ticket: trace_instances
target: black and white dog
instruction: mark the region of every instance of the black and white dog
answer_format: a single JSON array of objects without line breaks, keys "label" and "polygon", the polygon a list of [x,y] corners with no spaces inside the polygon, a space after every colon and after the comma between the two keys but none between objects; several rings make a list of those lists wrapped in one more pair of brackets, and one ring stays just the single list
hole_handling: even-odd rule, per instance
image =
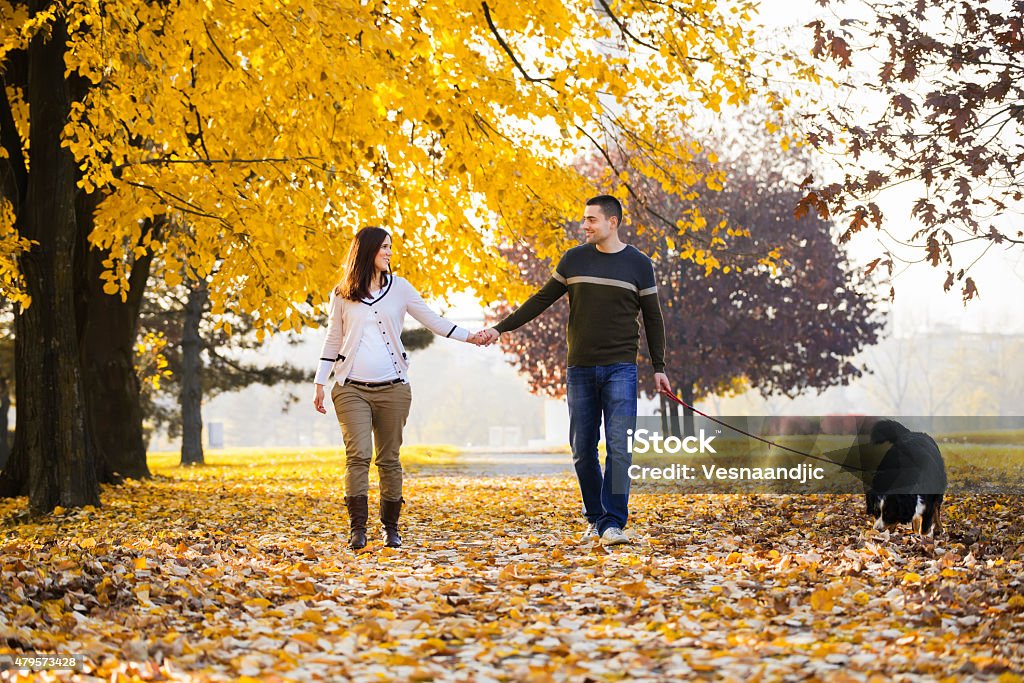
[{"label": "black and white dog", "polygon": [[903,425],[893,420],[880,420],[872,426],[870,436],[871,444],[891,444],[879,463],[866,496],[867,513],[876,519],[874,528],[880,531],[901,523],[911,523],[915,533],[931,537],[941,532],[941,508],[947,485],[945,464],[937,444],[929,435],[919,432],[912,432]]}]

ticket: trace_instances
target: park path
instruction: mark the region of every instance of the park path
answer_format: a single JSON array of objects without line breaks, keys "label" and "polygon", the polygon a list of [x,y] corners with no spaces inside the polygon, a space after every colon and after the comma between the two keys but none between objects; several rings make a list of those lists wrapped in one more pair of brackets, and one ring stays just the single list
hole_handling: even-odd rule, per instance
[{"label": "park path", "polygon": [[474,477],[502,477],[506,476],[519,477],[560,475],[573,473],[572,456],[568,453],[549,453],[525,452],[465,452],[460,455],[457,463],[445,464],[425,464],[412,469],[412,476],[445,476],[456,475]]}]

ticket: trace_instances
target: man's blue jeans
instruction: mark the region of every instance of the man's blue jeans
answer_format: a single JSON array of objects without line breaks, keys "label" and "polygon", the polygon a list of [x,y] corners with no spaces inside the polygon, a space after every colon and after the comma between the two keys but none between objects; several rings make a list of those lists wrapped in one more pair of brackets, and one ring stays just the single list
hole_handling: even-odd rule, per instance
[{"label": "man's blue jeans", "polygon": [[[628,518],[629,470],[632,455],[628,448],[627,429],[635,429],[637,410],[637,366],[633,363],[624,362],[601,366],[569,366],[567,374],[567,397],[570,419],[570,440],[575,468],[582,496],[584,515],[589,523],[596,524],[599,534],[612,526],[624,528]],[[604,419],[606,451],[605,467],[603,474],[598,454],[598,446],[602,415]]]}]

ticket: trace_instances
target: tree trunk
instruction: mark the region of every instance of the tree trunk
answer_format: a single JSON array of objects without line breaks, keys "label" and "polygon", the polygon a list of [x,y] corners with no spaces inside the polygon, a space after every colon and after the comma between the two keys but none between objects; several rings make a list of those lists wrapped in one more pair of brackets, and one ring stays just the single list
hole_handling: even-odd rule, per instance
[{"label": "tree trunk", "polygon": [[[686,437],[695,435],[695,421],[693,411],[689,408],[683,407],[683,431]],[[682,400],[691,406],[694,404],[694,382],[687,379],[680,385],[678,390],[680,391]]]},{"label": "tree trunk", "polygon": [[679,417],[679,405],[673,401],[669,401],[669,408],[668,421],[669,425],[668,434],[678,437],[682,436]]},{"label": "tree trunk", "polygon": [[107,251],[89,247],[87,236],[93,224],[92,213],[98,196],[94,195],[80,204],[78,243],[80,263],[79,316],[82,373],[88,420],[88,436],[96,455],[97,477],[103,483],[117,483],[124,477],[143,479],[151,476],[147,466],[145,441],[143,436],[140,386],[134,367],[134,346],[137,338],[139,314],[152,256],[148,253],[134,263],[131,272],[127,300],[122,302],[119,294],[109,295],[102,291],[103,283],[99,276],[103,269],[102,262],[108,255]]},{"label": "tree trunk", "polygon": [[670,404],[669,400],[665,394],[659,394],[660,408],[659,415],[660,413],[661,433],[666,435],[669,434],[669,415],[670,411],[669,404]]},{"label": "tree trunk", "polygon": [[[29,480],[28,467],[28,451],[25,446],[26,440],[24,436],[27,432],[27,413],[19,409],[16,414],[15,431],[10,456],[0,476],[0,497],[10,498],[28,495]],[[18,396],[18,385],[26,381],[23,363],[18,362],[18,336],[15,332],[15,391]]]},{"label": "tree trunk", "polygon": [[23,448],[19,448],[18,432],[16,428],[9,458],[0,476],[0,498],[8,498],[28,495],[28,476],[27,451]]},{"label": "tree trunk", "polygon": [[180,401],[182,421],[182,438],[181,465],[205,464],[202,445],[202,365],[201,352],[203,346],[199,328],[207,298],[207,291],[205,282],[193,284],[185,309],[185,317],[182,338],[182,368]]},{"label": "tree trunk", "polygon": [[9,412],[11,404],[8,379],[4,377],[0,379],[0,468],[5,467],[10,455],[10,444],[8,440],[9,416]]},{"label": "tree trunk", "polygon": [[[100,504],[95,468],[87,449],[75,317],[73,263],[76,233],[74,198],[76,186],[76,166],[70,151],[61,144],[61,135],[70,113],[71,99],[64,73],[64,57],[68,40],[67,27],[61,12],[51,21],[52,31],[38,33],[29,45],[28,100],[31,117],[30,171],[25,202],[18,214],[17,225],[20,234],[39,243],[21,256],[21,268],[32,304],[15,315],[16,341],[18,428],[19,447],[27,450],[29,507],[32,515],[47,513],[58,505],[69,507]],[[34,17],[53,3],[35,0],[28,4]]]},{"label": "tree trunk", "polygon": [[[4,173],[0,173],[0,195],[14,206],[22,206],[27,191],[28,175],[22,150],[22,146],[6,91],[0,91],[0,140],[6,156]],[[0,497],[12,497],[28,495],[28,470],[25,449],[18,446],[25,440],[16,438],[24,423],[23,411],[19,411],[16,420],[15,438],[8,458],[0,475]],[[13,51],[7,55],[3,79],[4,85],[17,86],[27,93],[27,55],[25,51]],[[15,387],[23,375],[16,361],[14,363]],[[15,335],[15,349],[17,344]]]}]

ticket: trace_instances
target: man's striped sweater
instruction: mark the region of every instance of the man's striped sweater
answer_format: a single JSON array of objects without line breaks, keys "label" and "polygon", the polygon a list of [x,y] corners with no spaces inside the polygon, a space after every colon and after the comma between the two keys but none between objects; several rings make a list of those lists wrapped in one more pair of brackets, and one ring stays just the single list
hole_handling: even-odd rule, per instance
[{"label": "man's striped sweater", "polygon": [[494,327],[500,332],[512,331],[530,321],[568,292],[570,309],[567,336],[569,366],[593,366],[624,362],[637,363],[639,336],[639,320],[641,313],[654,371],[664,373],[665,333],[652,261],[630,244],[616,253],[604,253],[591,244],[585,244],[569,250],[563,255],[549,281],[521,306]]}]

